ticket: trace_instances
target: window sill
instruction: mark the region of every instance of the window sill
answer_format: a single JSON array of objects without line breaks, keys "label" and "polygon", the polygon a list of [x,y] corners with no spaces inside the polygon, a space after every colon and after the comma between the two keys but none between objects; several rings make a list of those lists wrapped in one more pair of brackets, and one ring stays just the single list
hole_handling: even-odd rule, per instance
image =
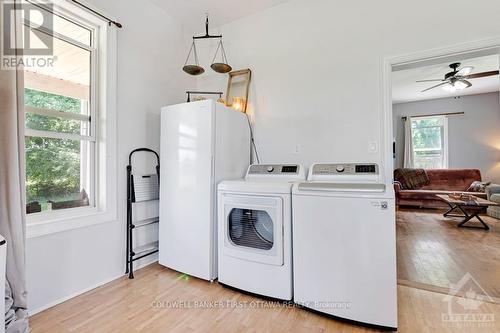
[{"label": "window sill", "polygon": [[27,239],[39,237],[55,233],[63,232],[109,222],[116,221],[116,215],[110,212],[99,211],[95,208],[76,208],[62,211],[45,213],[35,213],[35,215],[28,215],[26,219],[26,237]]}]

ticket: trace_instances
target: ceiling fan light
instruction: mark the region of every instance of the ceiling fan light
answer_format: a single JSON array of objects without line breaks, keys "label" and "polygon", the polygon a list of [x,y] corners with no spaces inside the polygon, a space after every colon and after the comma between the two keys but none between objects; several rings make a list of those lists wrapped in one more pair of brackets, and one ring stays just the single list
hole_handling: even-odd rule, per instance
[{"label": "ceiling fan light", "polygon": [[448,83],[444,85],[443,85],[442,89],[449,92],[454,92],[458,89],[453,85],[454,84]]},{"label": "ceiling fan light", "polygon": [[459,76],[464,76],[469,75],[472,71],[474,67],[472,66],[468,66],[464,67],[458,71],[456,75]]}]

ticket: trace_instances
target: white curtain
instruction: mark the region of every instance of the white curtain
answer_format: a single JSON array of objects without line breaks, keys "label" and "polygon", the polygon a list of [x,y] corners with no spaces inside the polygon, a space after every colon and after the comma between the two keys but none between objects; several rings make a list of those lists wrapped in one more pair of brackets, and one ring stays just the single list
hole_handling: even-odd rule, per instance
[{"label": "white curtain", "polygon": [[414,154],[413,149],[412,137],[411,128],[411,117],[407,117],[403,118],[404,124],[404,152],[403,167],[406,168],[413,168],[414,163],[413,158]]},{"label": "white curtain", "polygon": [[[7,242],[6,289],[5,303],[6,307],[6,333],[28,332],[27,305],[27,295],[25,279],[25,211],[24,154],[24,118],[22,89],[17,89],[22,86],[22,72],[10,69],[0,69],[0,234],[4,236]],[[0,22],[4,34],[8,29],[4,29],[3,22]],[[0,0],[0,5],[3,5],[4,0]]]}]

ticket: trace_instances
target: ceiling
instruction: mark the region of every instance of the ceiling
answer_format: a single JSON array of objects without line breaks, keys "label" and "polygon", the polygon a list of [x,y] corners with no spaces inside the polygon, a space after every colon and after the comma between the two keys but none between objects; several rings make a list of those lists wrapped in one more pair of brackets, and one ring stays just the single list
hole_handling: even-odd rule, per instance
[{"label": "ceiling", "polygon": [[211,27],[217,27],[225,24],[240,18],[277,5],[289,1],[287,0],[254,0],[250,1],[220,0],[150,0],[154,3],[165,10],[169,14],[179,20],[188,31],[199,32],[204,32],[204,27],[205,13],[209,12]]},{"label": "ceiling", "polygon": [[[481,78],[470,79],[472,86],[466,89],[452,93],[444,90],[440,87],[422,93],[421,91],[440,82],[431,82],[417,83],[416,80],[435,79],[442,79],[446,73],[452,71],[448,66],[452,61],[445,63],[403,70],[393,72],[392,76],[393,94],[393,103],[401,103],[420,100],[433,99],[448,97],[478,94],[496,91],[499,91],[499,75]],[[491,55],[461,60],[462,66],[474,66],[472,73],[475,73],[499,69],[499,55]]]}]

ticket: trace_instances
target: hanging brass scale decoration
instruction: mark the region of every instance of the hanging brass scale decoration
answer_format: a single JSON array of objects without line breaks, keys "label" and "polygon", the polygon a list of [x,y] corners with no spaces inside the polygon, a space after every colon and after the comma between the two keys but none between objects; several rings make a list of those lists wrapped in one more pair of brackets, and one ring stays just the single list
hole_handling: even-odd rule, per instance
[{"label": "hanging brass scale decoration", "polygon": [[[183,68],[184,72],[185,72],[191,75],[199,75],[205,72],[204,68],[199,65],[199,62],[196,48],[195,41],[193,40],[186,62]],[[193,64],[188,64],[188,62],[192,52],[193,52],[194,56],[194,59],[195,63]]]},{"label": "hanging brass scale decoration", "polygon": [[[196,40],[205,39],[220,39],[212,62],[211,67],[215,72],[222,73],[228,73],[233,69],[228,63],[227,58],[223,44],[222,39],[222,35],[209,35],[209,19],[207,14],[205,25],[206,34],[203,36],[193,36],[193,42],[190,49],[184,66],[183,71],[191,75],[199,75],[205,72],[204,68],[200,66],[196,48]],[[220,49],[221,57],[221,62],[215,62]],[[189,63],[191,55],[193,53],[194,62]]]}]

